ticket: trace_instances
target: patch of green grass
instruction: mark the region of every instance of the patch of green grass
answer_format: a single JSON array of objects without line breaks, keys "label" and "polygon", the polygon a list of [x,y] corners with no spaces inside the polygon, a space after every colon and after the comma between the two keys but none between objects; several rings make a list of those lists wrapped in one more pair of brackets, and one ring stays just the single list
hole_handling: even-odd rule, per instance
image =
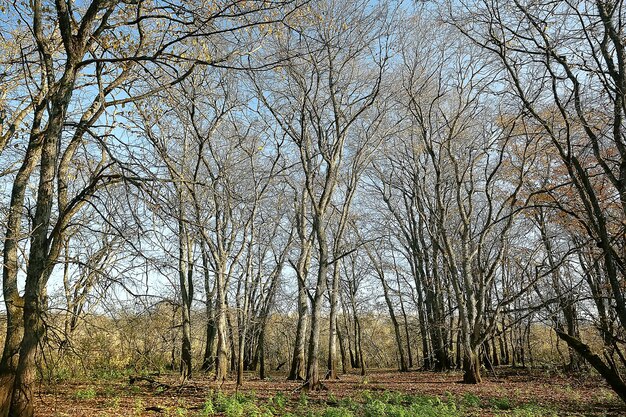
[{"label": "patch of green grass", "polygon": [[81,400],[90,400],[95,398],[97,394],[94,388],[87,388],[87,389],[77,390],[74,395],[76,399]]},{"label": "patch of green grass", "polygon": [[357,410],[360,406],[360,404],[350,397],[344,397],[339,400],[338,404],[339,406],[353,411]]},{"label": "patch of green grass", "polygon": [[118,380],[128,376],[129,373],[121,370],[115,369],[94,369],[89,375],[93,380],[100,381],[105,380],[109,381],[114,380]]},{"label": "patch of green grass", "polygon": [[320,416],[323,417],[354,417],[354,415],[352,411],[346,408],[342,407],[328,407],[322,412]]},{"label": "patch of green grass", "polygon": [[268,400],[268,405],[274,413],[279,413],[284,411],[288,402],[288,399],[283,392],[277,392],[274,396],[270,396]]},{"label": "patch of green grass", "polygon": [[510,410],[514,408],[509,399],[505,397],[501,397],[503,398],[492,398],[490,401],[490,405],[494,408],[498,410]]},{"label": "patch of green grass", "polygon": [[365,417],[411,417],[415,416],[426,417],[456,417],[460,415],[455,402],[444,402],[440,399],[436,397],[393,395],[385,394],[378,398],[369,401],[363,406],[361,415]]},{"label": "patch of green grass", "polygon": [[206,399],[201,415],[204,416],[211,416],[217,414],[222,414],[226,417],[274,417],[271,408],[271,402],[268,406],[262,405],[260,406],[256,404],[254,394],[243,394],[239,393],[229,396],[219,392],[212,397]]},{"label": "patch of green grass", "polygon": [[465,393],[463,396],[462,400],[462,404],[467,407],[478,407],[481,405],[481,401],[479,397],[472,393]]},{"label": "patch of green grass", "polygon": [[367,391],[353,398],[348,397],[340,398],[329,396],[327,402],[311,401],[303,392],[297,401],[291,401],[282,391],[263,401],[256,400],[254,395],[240,393],[229,395],[218,392],[209,394],[201,410],[190,414],[185,405],[179,403],[177,408],[168,409],[168,416],[175,417],[191,416],[202,417],[222,416],[227,417],[379,417],[458,417],[475,414],[477,407],[488,407],[495,416],[502,417],[556,417],[557,413],[553,410],[533,403],[516,405],[507,397],[482,399],[472,393],[456,396],[449,394],[442,398],[434,396],[416,395],[388,391],[382,392],[373,392]]},{"label": "patch of green grass", "polygon": [[215,409],[212,398],[207,398],[204,403],[201,411],[200,414],[201,417],[209,417],[215,415]]},{"label": "patch of green grass", "polygon": [[505,414],[506,416],[519,417],[557,417],[558,415],[555,411],[549,408],[540,406],[535,404],[529,403],[514,408],[509,412]]},{"label": "patch of green grass", "polygon": [[309,403],[308,398],[308,396],[303,392],[299,395],[298,404],[302,407],[307,407]]}]

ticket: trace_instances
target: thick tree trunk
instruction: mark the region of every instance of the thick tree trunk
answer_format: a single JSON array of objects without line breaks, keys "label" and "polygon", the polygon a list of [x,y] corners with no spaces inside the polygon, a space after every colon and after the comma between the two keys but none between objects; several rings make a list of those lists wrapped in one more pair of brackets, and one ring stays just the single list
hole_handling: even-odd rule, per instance
[{"label": "thick tree trunk", "polygon": [[312,306],[311,323],[311,329],[309,339],[309,347],[307,363],[306,383],[308,390],[318,390],[322,388],[319,371],[320,349],[319,350],[321,327],[321,318],[322,306],[326,289],[327,259],[323,249],[320,255],[318,274],[317,286]]},{"label": "thick tree trunk", "polygon": [[[202,371],[211,371],[214,367],[216,359],[215,357],[216,353],[216,343],[217,328],[216,323],[214,317],[210,316],[207,322],[206,331],[206,344],[204,353],[203,358],[203,362],[201,368]],[[211,307],[207,307],[207,313],[212,315],[215,312],[208,313],[210,308]]]},{"label": "thick tree trunk", "polygon": [[464,352],[463,365],[463,382],[467,384],[477,384],[482,382],[480,371],[480,367],[481,367],[479,355],[476,351],[478,349],[472,349],[472,350]]},{"label": "thick tree trunk", "polygon": [[311,326],[309,341],[309,348],[307,362],[307,366],[306,385],[309,390],[318,390],[322,388],[320,380],[319,364],[320,356],[320,337],[322,316],[321,316],[324,297],[327,289],[328,263],[328,251],[325,224],[321,222],[320,213],[316,213],[313,227],[316,233],[319,253],[316,288],[312,303]]},{"label": "thick tree trunk", "polygon": [[490,346],[491,344],[492,358],[493,362],[492,365],[494,366],[498,366],[500,365],[500,361],[498,356],[498,352],[496,344],[496,338],[494,337],[491,341]]},{"label": "thick tree trunk", "polygon": [[305,354],[307,333],[308,300],[309,298],[306,286],[308,277],[311,257],[311,250],[312,242],[311,237],[307,235],[305,218],[306,210],[305,198],[304,194],[299,204],[296,209],[297,214],[296,216],[297,230],[300,241],[300,251],[296,267],[295,266],[298,285],[298,315],[294,348],[288,379],[291,380],[304,380],[306,376],[306,358]]},{"label": "thick tree trunk", "polygon": [[431,290],[427,290],[426,303],[429,309],[429,313],[430,321],[429,325],[430,331],[430,338],[432,342],[433,361],[432,368],[436,371],[443,371],[449,368],[449,362],[442,330],[444,319],[440,313],[435,294]]},{"label": "thick tree trunk", "polygon": [[41,318],[43,311],[45,311],[44,301],[39,295],[39,284],[31,285],[27,284],[27,288],[25,296],[24,313],[24,336],[21,343],[18,366],[17,367],[9,412],[9,417],[33,417],[34,413],[34,408],[33,387],[35,383],[36,377],[35,357],[38,345],[44,334],[44,326]]},{"label": "thick tree trunk", "polygon": [[0,361],[0,417],[4,417],[8,414],[19,357],[20,344],[23,337],[24,301],[18,291],[17,275],[18,271],[18,241],[21,237],[21,226],[25,194],[30,176],[39,161],[41,148],[41,135],[38,139],[33,133],[39,128],[42,108],[38,108],[35,115],[31,137],[24,160],[14,180],[6,226],[6,231],[3,248],[3,294],[6,311],[7,324],[3,351]]},{"label": "thick tree trunk", "polygon": [[61,248],[60,236],[48,236],[54,197],[54,183],[59,153],[59,143],[65,115],[71,96],[74,81],[76,58],[68,57],[65,74],[51,101],[53,103],[42,149],[37,198],[26,278],[24,298],[24,335],[20,346],[19,357],[9,411],[9,417],[32,417],[34,413],[32,397],[32,387],[35,381],[35,354],[44,332],[42,316],[45,311],[46,288],[48,279]]}]

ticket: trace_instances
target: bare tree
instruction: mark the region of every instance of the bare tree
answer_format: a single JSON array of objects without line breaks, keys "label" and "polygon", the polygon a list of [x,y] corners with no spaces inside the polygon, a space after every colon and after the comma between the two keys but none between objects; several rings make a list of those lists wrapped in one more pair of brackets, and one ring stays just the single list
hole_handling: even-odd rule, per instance
[{"label": "bare tree", "polygon": [[[626,302],[623,283],[626,269],[623,255],[624,239],[624,217],[626,213],[626,147],[623,130],[626,77],[623,58],[624,40],[618,33],[624,22],[623,1],[598,1],[538,3],[516,1],[512,4],[479,1],[465,4],[453,22],[471,40],[497,58],[500,67],[507,80],[506,88],[511,91],[512,101],[524,110],[526,122],[551,143],[566,170],[576,197],[576,209],[572,211],[563,195],[557,197],[565,211],[598,246],[602,270],[610,287],[610,295],[615,300],[614,311],[623,327],[626,320]],[[590,347],[578,338],[558,329],[557,334],[602,374],[621,397],[626,400],[626,388],[617,370],[592,351]],[[465,17],[472,19],[471,25]]]},{"label": "bare tree", "polygon": [[[211,58],[185,57],[185,44],[193,38],[203,37],[208,53],[222,39],[242,28],[283,20],[284,13],[272,13],[290,2],[269,3],[256,1],[241,7],[235,2],[224,2],[217,10],[178,8],[172,10],[168,4],[116,3],[95,0],[84,4],[36,2],[10,5],[13,14],[20,17],[12,25],[22,22],[30,28],[25,43],[35,47],[24,49],[29,55],[25,62],[32,62],[27,71],[36,76],[27,76],[22,91],[32,91],[30,102],[11,112],[13,125],[25,129],[26,154],[16,165],[22,165],[14,180],[4,247],[4,281],[5,301],[10,318],[0,372],[3,381],[0,402],[1,413],[16,416],[33,415],[32,389],[35,353],[44,333],[42,316],[46,309],[46,285],[62,250],[66,228],[71,219],[99,189],[127,177],[106,141],[115,135],[109,131],[113,110],[151,94],[138,83],[158,67],[170,69],[161,73],[159,90],[175,83],[190,73],[194,63],[217,65],[238,54],[221,45]],[[23,297],[17,292],[18,246],[22,239],[23,204],[26,187],[36,168],[37,180],[33,226],[29,234],[25,289]],[[86,170],[82,181],[71,181],[74,174],[73,156],[87,138],[102,152]],[[80,89],[85,95],[73,94]],[[22,117],[24,108],[29,114]]]},{"label": "bare tree", "polygon": [[272,77],[273,86],[257,84],[261,99],[296,147],[304,180],[304,191],[310,210],[310,227],[316,243],[317,269],[312,304],[306,383],[310,389],[320,388],[319,357],[319,339],[322,309],[333,255],[328,228],[332,215],[332,202],[338,188],[340,173],[346,157],[346,145],[350,140],[356,122],[363,118],[376,100],[388,58],[389,24],[389,6],[371,6],[364,3],[344,4],[324,2],[309,10],[314,16],[334,15],[333,23],[322,18],[302,22],[297,32],[285,34],[276,40],[278,51],[301,50],[298,56],[286,61],[277,72],[280,76]]}]

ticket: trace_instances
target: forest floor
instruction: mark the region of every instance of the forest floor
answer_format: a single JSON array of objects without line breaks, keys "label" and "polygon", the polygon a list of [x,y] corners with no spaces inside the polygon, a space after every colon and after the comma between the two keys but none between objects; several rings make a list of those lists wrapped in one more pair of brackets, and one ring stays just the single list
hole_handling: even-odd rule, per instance
[{"label": "forest floor", "polygon": [[418,371],[404,373],[388,370],[369,370],[367,377],[356,374],[341,375],[339,380],[324,381],[326,390],[304,394],[299,383],[286,381],[284,374],[275,374],[265,380],[260,380],[250,373],[243,386],[237,390],[234,382],[216,383],[206,376],[199,374],[181,387],[175,374],[152,376],[129,383],[129,377],[120,375],[97,376],[90,380],[41,384],[36,395],[37,416],[107,417],[118,416],[141,416],[194,417],[198,416],[253,417],[270,417],[275,416],[338,417],[501,416],[537,417],[548,416],[626,416],[626,407],[601,379],[595,376],[568,377],[541,372],[505,368],[484,376],[484,383],[477,385],[460,384],[460,372],[437,373]]}]

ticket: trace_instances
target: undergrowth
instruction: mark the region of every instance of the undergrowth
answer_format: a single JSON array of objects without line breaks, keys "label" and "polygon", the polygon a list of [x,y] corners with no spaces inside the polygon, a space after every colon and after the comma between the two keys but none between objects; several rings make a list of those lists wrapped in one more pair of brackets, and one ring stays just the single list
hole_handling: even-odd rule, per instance
[{"label": "undergrowth", "polygon": [[203,417],[221,416],[230,417],[276,417],[280,416],[289,417],[456,417],[481,415],[483,411],[498,417],[510,416],[517,417],[552,417],[557,415],[553,411],[533,404],[515,404],[507,398],[494,399],[483,401],[472,393],[457,397],[449,394],[442,398],[434,396],[414,395],[388,391],[376,392],[365,391],[355,398],[349,397],[338,399],[331,395],[324,401],[314,402],[303,395],[291,397],[283,393],[278,393],[264,400],[257,400],[253,394],[238,394],[228,395],[218,392],[211,392],[207,397],[200,413],[195,415]]}]

